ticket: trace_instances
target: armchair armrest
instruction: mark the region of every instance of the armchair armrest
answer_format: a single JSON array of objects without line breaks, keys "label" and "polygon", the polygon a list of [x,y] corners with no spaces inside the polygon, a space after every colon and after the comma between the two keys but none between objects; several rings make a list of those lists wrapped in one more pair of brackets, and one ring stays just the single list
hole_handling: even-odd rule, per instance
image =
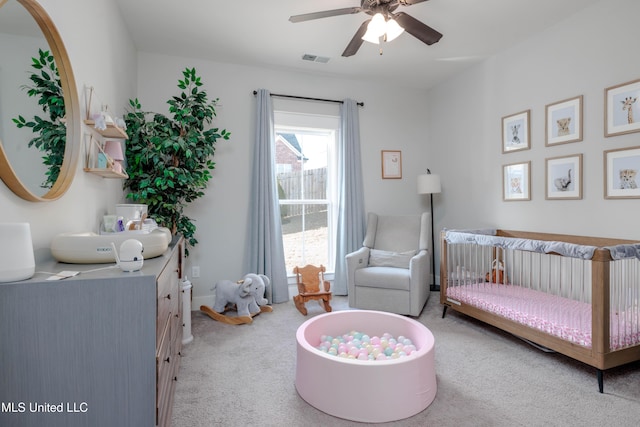
[{"label": "armchair armrest", "polygon": [[421,250],[410,260],[410,264],[409,266],[412,284],[413,288],[415,282],[415,284],[427,284],[429,278],[430,272],[430,259],[426,250]]},{"label": "armchair armrest", "polygon": [[357,269],[363,268],[368,266],[369,260],[370,248],[366,247],[361,247],[361,248],[353,252],[346,255],[347,279],[348,291],[352,296],[355,291],[354,289],[355,283],[355,273]]}]

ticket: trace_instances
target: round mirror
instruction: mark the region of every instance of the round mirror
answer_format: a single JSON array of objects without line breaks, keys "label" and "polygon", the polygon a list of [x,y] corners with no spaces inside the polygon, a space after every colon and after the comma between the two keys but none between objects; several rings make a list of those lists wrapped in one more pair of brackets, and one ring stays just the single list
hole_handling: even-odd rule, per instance
[{"label": "round mirror", "polygon": [[3,59],[0,71],[0,177],[17,196],[30,201],[48,201],[58,199],[68,190],[74,176],[80,149],[79,122],[79,106],[76,87],[68,56],[57,29],[44,9],[34,0],[0,0],[0,55]]}]

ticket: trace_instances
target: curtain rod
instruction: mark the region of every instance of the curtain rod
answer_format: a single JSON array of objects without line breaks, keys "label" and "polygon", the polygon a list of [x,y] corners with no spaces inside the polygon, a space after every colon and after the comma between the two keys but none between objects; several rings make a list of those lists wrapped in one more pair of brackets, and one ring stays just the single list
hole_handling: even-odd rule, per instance
[{"label": "curtain rod", "polygon": [[[269,96],[275,97],[288,98],[306,100],[337,103],[344,103],[342,102],[344,101],[319,98],[307,97],[291,95],[277,94],[273,93]],[[362,107],[364,106],[364,102],[357,102],[357,105]],[[255,89],[253,92],[254,96],[257,95],[257,91]]]}]

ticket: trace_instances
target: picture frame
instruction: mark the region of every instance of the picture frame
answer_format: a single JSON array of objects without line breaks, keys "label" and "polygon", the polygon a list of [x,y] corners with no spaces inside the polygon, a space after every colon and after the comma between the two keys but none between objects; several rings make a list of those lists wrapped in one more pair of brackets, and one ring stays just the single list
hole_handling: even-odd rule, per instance
[{"label": "picture frame", "polygon": [[559,200],[582,199],[582,174],[583,154],[574,154],[574,155],[546,158],[546,177],[545,181],[546,191],[545,199],[549,200]]},{"label": "picture frame", "polygon": [[507,116],[502,118],[502,154],[529,149],[530,147],[530,119],[531,109]]},{"label": "picture frame", "polygon": [[640,97],[640,78],[629,82],[609,87],[605,89],[605,137],[609,137],[619,135],[631,133],[640,131],[640,102],[637,101]]},{"label": "picture frame", "polygon": [[605,199],[619,199],[640,198],[640,177],[638,173],[640,170],[640,145],[633,147],[608,150],[604,151],[604,172],[605,170],[604,183],[605,188],[604,195]]},{"label": "picture frame", "polygon": [[578,142],[583,140],[583,94],[573,98],[567,99],[546,105],[545,110],[546,115],[545,122],[545,145],[549,146],[567,143]]},{"label": "picture frame", "polygon": [[522,162],[503,165],[503,201],[526,201],[531,200],[531,161]]},{"label": "picture frame", "polygon": [[382,179],[402,179],[402,154],[400,150],[381,150],[381,157]]}]

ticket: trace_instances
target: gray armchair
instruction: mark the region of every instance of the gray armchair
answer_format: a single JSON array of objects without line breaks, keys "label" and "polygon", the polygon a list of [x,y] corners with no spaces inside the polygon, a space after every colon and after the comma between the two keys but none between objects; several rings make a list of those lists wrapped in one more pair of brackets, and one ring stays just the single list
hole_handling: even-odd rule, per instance
[{"label": "gray armchair", "polygon": [[356,308],[385,311],[404,315],[419,316],[430,295],[430,287],[429,283],[431,258],[428,252],[430,237],[430,214],[425,212],[421,215],[407,216],[383,216],[372,213],[368,214],[366,235],[361,249],[346,255],[349,306]]}]

